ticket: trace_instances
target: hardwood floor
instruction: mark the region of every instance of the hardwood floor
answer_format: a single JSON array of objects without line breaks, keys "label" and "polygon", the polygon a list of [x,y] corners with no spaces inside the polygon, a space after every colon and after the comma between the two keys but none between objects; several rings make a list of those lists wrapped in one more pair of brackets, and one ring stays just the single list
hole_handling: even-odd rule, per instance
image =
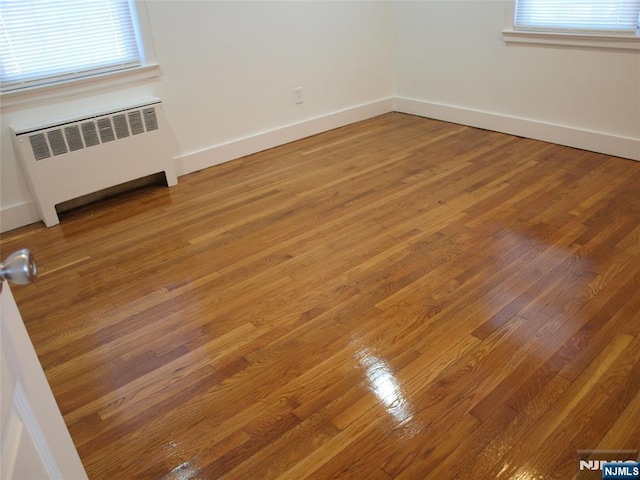
[{"label": "hardwood floor", "polygon": [[400,114],[388,114],[179,178],[178,187],[151,187],[71,212],[55,228],[33,225],[2,235],[2,256],[25,246],[35,254],[41,275],[36,284],[13,289],[30,334],[90,479],[262,479],[343,478],[366,479],[513,479],[572,478],[578,473],[578,449],[640,449],[640,163],[497,133]]}]

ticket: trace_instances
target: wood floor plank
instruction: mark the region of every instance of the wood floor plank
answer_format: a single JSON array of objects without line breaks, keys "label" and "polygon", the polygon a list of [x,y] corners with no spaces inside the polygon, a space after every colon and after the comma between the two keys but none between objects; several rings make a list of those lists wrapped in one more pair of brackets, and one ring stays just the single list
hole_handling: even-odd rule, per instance
[{"label": "wood floor plank", "polygon": [[[598,386],[601,380],[606,377],[608,371],[631,343],[633,338],[626,335],[619,335],[613,341],[578,379],[572,383],[564,393],[543,415],[545,421],[539,421],[529,429],[525,438],[521,438],[517,444],[513,444],[507,454],[503,456],[500,460],[488,474],[479,478],[512,478],[527,473],[532,474],[532,465],[536,475],[545,475],[551,468],[553,463],[545,465],[535,462],[529,464],[510,461],[515,458],[536,458],[537,452],[547,445],[548,440],[571,414],[589,403],[596,397],[601,401],[602,397],[593,395],[594,390],[600,390]],[[575,443],[572,448],[565,443],[559,443],[555,449],[568,457],[570,453],[573,459],[577,450],[586,448]]]},{"label": "wood floor plank", "polygon": [[61,214],[62,224],[48,229],[38,223],[1,235],[2,256],[22,247],[31,249],[38,263],[41,278],[33,284],[12,289],[30,335],[90,479],[124,478],[421,479],[572,478],[578,449],[639,449],[640,439],[640,163],[551,144],[393,112],[181,177],[176,187],[152,185]]}]

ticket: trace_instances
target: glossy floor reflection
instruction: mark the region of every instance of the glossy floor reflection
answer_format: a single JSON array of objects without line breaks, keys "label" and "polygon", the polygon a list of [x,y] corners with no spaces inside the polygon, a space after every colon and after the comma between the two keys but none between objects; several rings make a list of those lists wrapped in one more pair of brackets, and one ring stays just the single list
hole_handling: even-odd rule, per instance
[{"label": "glossy floor reflection", "polygon": [[[405,426],[413,422],[413,415],[411,406],[404,396],[403,392],[392,372],[389,365],[383,360],[372,355],[365,349],[361,349],[356,354],[356,358],[364,370],[372,393],[377,397],[381,404],[387,412],[393,419],[397,426]],[[415,431],[420,427],[417,425],[410,425],[411,429]]]}]

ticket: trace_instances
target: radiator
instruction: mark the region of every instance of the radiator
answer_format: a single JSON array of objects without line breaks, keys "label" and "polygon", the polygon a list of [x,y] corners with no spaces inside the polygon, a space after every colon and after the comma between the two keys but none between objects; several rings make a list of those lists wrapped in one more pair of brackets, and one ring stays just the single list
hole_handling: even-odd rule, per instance
[{"label": "radiator", "polygon": [[177,179],[160,100],[155,99],[69,119],[41,124],[36,127],[13,128],[13,138],[40,216],[47,227],[59,224],[56,208],[57,204],[150,175],[164,172],[168,186],[177,185]]}]

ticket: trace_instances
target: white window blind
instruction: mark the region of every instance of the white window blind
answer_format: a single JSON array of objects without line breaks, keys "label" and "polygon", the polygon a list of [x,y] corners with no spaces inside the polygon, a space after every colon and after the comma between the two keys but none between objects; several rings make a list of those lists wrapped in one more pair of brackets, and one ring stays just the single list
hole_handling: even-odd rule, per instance
[{"label": "white window blind", "polygon": [[128,0],[0,0],[0,80],[3,91],[75,78],[132,67],[140,65],[141,56],[132,6]]},{"label": "white window blind", "polygon": [[640,0],[516,0],[514,24],[514,29],[519,30],[548,31],[592,33],[606,33],[627,34],[634,33],[638,26],[640,11]]}]

